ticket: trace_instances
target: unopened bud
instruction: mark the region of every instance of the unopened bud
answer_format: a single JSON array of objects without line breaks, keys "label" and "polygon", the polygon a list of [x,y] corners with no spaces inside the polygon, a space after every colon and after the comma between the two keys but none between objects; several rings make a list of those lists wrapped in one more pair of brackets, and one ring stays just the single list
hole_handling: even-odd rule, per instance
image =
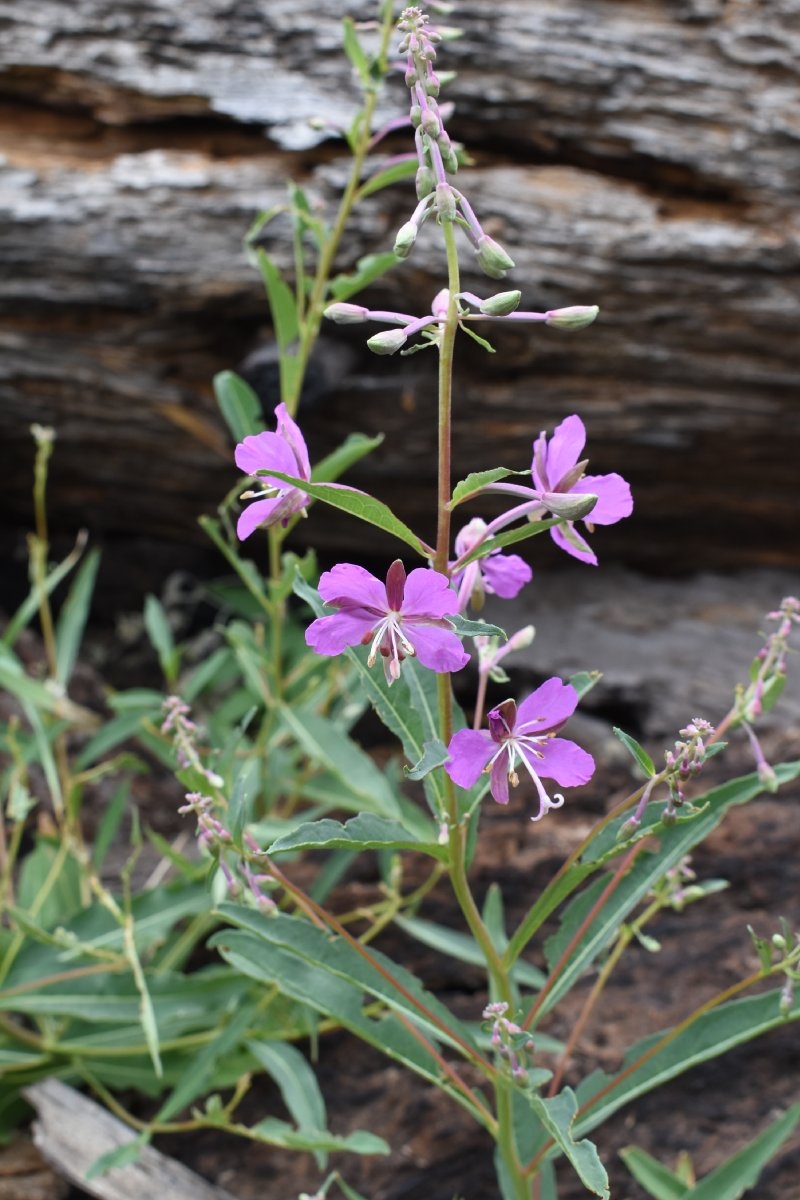
[{"label": "unopened bud", "polygon": [[415,179],[417,199],[421,200],[434,191],[436,185],[435,176],[429,167],[425,166],[418,167]]},{"label": "unopened bud", "polygon": [[408,221],[397,232],[393,248],[394,254],[403,259],[408,256],[416,240],[419,231],[416,223],[412,221]]},{"label": "unopened bud", "polygon": [[564,520],[573,521],[585,518],[595,506],[598,499],[596,495],[588,493],[549,493],[541,493],[541,502],[553,515]]},{"label": "unopened bud", "polygon": [[430,108],[426,108],[421,118],[421,125],[423,132],[432,138],[436,139],[441,129],[441,125],[438,116]]},{"label": "unopened bud", "polygon": [[[440,150],[444,167],[448,174],[454,174],[457,172],[459,163],[457,154],[445,133],[436,140]],[[443,142],[446,137],[448,139],[444,145]]]},{"label": "unopened bud", "polygon": [[484,300],[480,305],[480,312],[490,316],[505,316],[515,311],[518,307],[521,300],[521,292],[517,290],[498,293]]},{"label": "unopened bud", "polygon": [[410,109],[410,120],[413,127],[416,128],[420,126],[422,119],[422,108],[418,105],[412,105]]},{"label": "unopened bud", "polygon": [[483,271],[491,278],[504,278],[506,272],[516,265],[501,245],[485,233],[478,240],[477,255],[478,263]]},{"label": "unopened bud", "polygon": [[757,772],[758,778],[762,785],[771,793],[777,793],[779,785],[776,774],[774,770],[765,760],[758,764]]},{"label": "unopened bud", "polygon": [[594,322],[599,312],[599,306],[573,306],[549,311],[546,316],[545,323],[549,326],[569,330],[579,330]]},{"label": "unopened bud", "polygon": [[374,353],[381,355],[390,355],[401,349],[407,340],[407,336],[402,329],[381,331],[367,340],[367,346]]},{"label": "unopened bud", "polygon": [[435,206],[440,219],[444,221],[454,221],[457,214],[457,205],[455,195],[451,186],[447,183],[439,183],[436,188],[436,195]]},{"label": "unopened bud", "polygon": [[336,323],[346,324],[353,323],[362,323],[368,318],[369,310],[362,306],[343,302],[330,305],[324,310],[323,315]]},{"label": "unopened bud", "polygon": [[640,825],[639,819],[635,816],[632,816],[623,823],[618,832],[617,837],[617,841],[625,841],[636,833]]}]

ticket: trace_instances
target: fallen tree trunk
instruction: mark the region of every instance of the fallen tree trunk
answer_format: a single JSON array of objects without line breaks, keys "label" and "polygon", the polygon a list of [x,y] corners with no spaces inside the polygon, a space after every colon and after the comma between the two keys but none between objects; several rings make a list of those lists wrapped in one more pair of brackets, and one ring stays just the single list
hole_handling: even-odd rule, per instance
[{"label": "fallen tree trunk", "polygon": [[[602,533],[601,555],[661,569],[799,563],[793,507],[800,431],[796,392],[800,354],[800,225],[795,211],[798,176],[798,16],[792,0],[761,8],[716,0],[536,3],[501,0],[489,10],[462,5],[454,18],[467,35],[445,49],[457,69],[453,131],[472,148],[476,163],[459,178],[486,226],[512,250],[526,308],[598,302],[602,318],[584,334],[497,328],[495,358],[465,346],[453,430],[457,474],[494,464],[526,467],[534,435],[575,410],[589,425],[592,470],[621,469],[635,485],[637,518]],[[17,522],[29,511],[31,419],[54,425],[60,435],[54,470],[56,525],[84,524],[111,541],[146,537],[178,546],[201,539],[194,520],[234,483],[229,444],[211,394],[210,379],[270,340],[264,295],[240,248],[254,213],[282,199],[286,174],[302,174],[312,194],[331,205],[346,164],[341,146],[308,127],[315,113],[344,122],[354,106],[348,68],[339,50],[340,3],[248,5],[199,0],[190,6],[81,0],[69,9],[46,2],[11,11],[0,57],[0,129],[3,141],[0,252],[7,269],[0,286],[0,448],[6,521]],[[354,426],[388,435],[380,451],[351,475],[352,482],[374,489],[425,536],[431,533],[434,492],[434,379],[427,355],[402,361],[372,358],[363,347],[363,330],[330,329],[318,355],[316,400],[303,417],[312,453],[321,455]],[[427,239],[371,295],[377,304],[424,305],[441,284],[441,255]],[[398,188],[362,209],[348,235],[341,266],[365,252],[387,248],[411,204],[410,189]],[[363,530],[328,513],[314,518],[313,538],[338,553],[363,543]],[[394,115],[405,103],[401,83],[386,90],[384,116]],[[269,250],[288,266],[290,251],[276,233]],[[464,285],[488,294],[487,280],[468,271]],[[358,18],[374,11],[365,3],[349,9]],[[267,376],[265,409],[277,402]],[[390,549],[375,535],[375,554]]]}]

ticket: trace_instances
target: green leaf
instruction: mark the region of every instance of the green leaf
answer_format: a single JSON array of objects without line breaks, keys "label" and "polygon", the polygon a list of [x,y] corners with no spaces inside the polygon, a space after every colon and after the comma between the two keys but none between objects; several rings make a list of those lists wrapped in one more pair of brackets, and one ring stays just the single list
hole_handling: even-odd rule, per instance
[{"label": "green leaf", "polygon": [[459,569],[498,550],[527,539],[548,530],[559,523],[558,518],[549,518],[545,520],[530,521],[520,526],[505,530],[480,544],[468,555],[459,561]]},{"label": "green leaf", "polygon": [[350,274],[340,274],[329,283],[329,294],[334,301],[341,302],[351,297],[385,274],[400,261],[394,253],[390,251],[377,254],[371,254],[361,257],[357,262],[355,271]]},{"label": "green leaf", "polygon": [[291,731],[297,742],[311,759],[328,770],[346,785],[352,798],[351,807],[356,810],[376,813],[384,817],[395,818],[400,817],[400,806],[387,777],[367,754],[330,719],[308,712],[298,712],[285,705],[280,710],[281,718]]},{"label": "green leaf", "polygon": [[447,618],[459,637],[495,636],[507,641],[507,635],[501,627],[491,624],[483,619],[471,620],[464,617],[459,614],[453,614]]},{"label": "green leaf", "polygon": [[620,1150],[620,1155],[628,1169],[639,1184],[653,1196],[655,1200],[682,1200],[689,1195],[690,1187],[647,1152],[635,1147],[628,1147]]},{"label": "green leaf", "polygon": [[618,727],[613,727],[614,734],[630,753],[647,776],[654,777],[657,773],[652,758],[634,738]]},{"label": "green leaf", "polygon": [[234,441],[238,444],[246,437],[263,431],[265,427],[260,400],[249,384],[231,371],[222,371],[215,375],[213,383],[218,405]]},{"label": "green leaf", "polygon": [[412,835],[401,824],[367,813],[361,813],[343,824],[333,819],[326,819],[301,824],[295,829],[280,837],[269,846],[266,852],[271,855],[286,852],[317,849],[340,849],[363,850],[368,849],[417,850],[443,861],[447,859],[447,849],[434,842],[424,843]]},{"label": "green leaf", "polygon": [[137,1162],[144,1147],[148,1145],[151,1139],[149,1133],[144,1132],[121,1145],[100,1155],[88,1168],[85,1174],[85,1180],[90,1181],[99,1177],[114,1169],[120,1169],[131,1165]]},{"label": "green leaf", "polygon": [[670,1030],[646,1037],[626,1053],[621,1070],[614,1077],[597,1070],[581,1082],[577,1090],[582,1112],[576,1126],[580,1133],[589,1132],[625,1104],[701,1063],[720,1056],[727,1051],[800,1017],[800,997],[796,997],[788,1015],[780,1014],[781,988],[757,996],[734,1000],[706,1012],[684,1029]]},{"label": "green leaf", "polygon": [[149,638],[158,655],[162,671],[168,684],[172,686],[176,679],[179,666],[179,654],[175,644],[169,620],[161,602],[154,595],[150,594],[145,598],[144,615],[144,623]]},{"label": "green leaf", "polygon": [[391,1150],[384,1139],[365,1131],[357,1131],[345,1136],[335,1135],[327,1131],[303,1131],[297,1130],[287,1123],[276,1118],[268,1117],[249,1129],[249,1136],[267,1144],[295,1150],[303,1150],[315,1153],[343,1151],[365,1155],[388,1154]]},{"label": "green leaf", "polygon": [[[693,801],[701,810],[678,820],[675,825],[665,828],[659,823],[665,804],[651,804],[640,829],[641,836],[658,828],[660,845],[656,853],[645,849],[587,929],[547,997],[545,1008],[548,1012],[574,984],[597,956],[615,936],[621,924],[632,910],[653,887],[666,871],[675,866],[720,823],[729,808],[746,803],[765,790],[755,773],[719,786]],[[589,890],[577,897],[565,912],[559,930],[545,945],[545,953],[549,964],[556,963],[607,881],[605,877],[596,881]],[[604,852],[618,853],[617,832],[626,818],[624,814],[603,830],[591,843],[584,856],[585,866],[602,858]],[[775,772],[780,784],[800,776],[800,762],[779,765]]]},{"label": "green leaf", "polygon": [[598,671],[591,671],[587,672],[579,672],[569,678],[569,683],[575,689],[580,700],[598,684],[602,677],[602,673]]},{"label": "green leaf", "polygon": [[500,467],[483,471],[470,473],[466,478],[458,482],[453,491],[448,507],[451,510],[467,500],[481,493],[487,486],[513,475],[529,475],[531,470],[513,470]]},{"label": "green leaf", "polygon": [[708,1175],[686,1194],[686,1200],[738,1200],[747,1190],[755,1185],[763,1168],[776,1153],[791,1134],[800,1120],[800,1104],[794,1104],[780,1117],[727,1161]]},{"label": "green leaf", "polygon": [[312,468],[311,476],[312,482],[321,483],[335,481],[350,467],[381,445],[384,440],[384,434],[369,437],[359,433],[352,433],[346,438],[345,442],[319,462]]},{"label": "green leaf", "polygon": [[545,1128],[569,1160],[586,1188],[594,1194],[608,1200],[610,1195],[607,1174],[594,1145],[586,1139],[576,1142],[573,1133],[578,1107],[576,1096],[571,1088],[566,1088],[555,1097],[544,1099],[534,1092],[527,1093],[528,1101]]},{"label": "green leaf", "polygon": [[373,83],[371,75],[369,59],[364,51],[357,33],[355,23],[351,17],[345,17],[343,21],[343,46],[346,56],[358,75],[363,88],[370,89]]},{"label": "green leaf", "polygon": [[[251,1054],[278,1085],[285,1105],[299,1129],[304,1132],[326,1133],[327,1117],[325,1103],[316,1075],[301,1052],[294,1046],[288,1043],[250,1039],[246,1044]],[[324,1155],[317,1150],[317,1162],[321,1169],[325,1164]]]},{"label": "green leaf", "polygon": [[[362,199],[396,183],[404,182],[415,176],[418,163],[415,156],[409,156],[401,161],[397,162],[386,168],[377,171],[358,189],[358,198]],[[392,253],[393,264],[401,260]]]},{"label": "green leaf", "polygon": [[293,293],[283,278],[278,268],[263,248],[259,247],[256,252],[257,261],[267,293],[276,341],[280,351],[286,350],[299,336],[299,326]]},{"label": "green leaf", "polygon": [[449,755],[447,747],[437,739],[433,739],[424,742],[424,751],[422,757],[414,767],[405,767],[406,778],[416,781],[421,780],[433,770],[443,765]]},{"label": "green leaf", "polygon": [[416,552],[426,559],[430,557],[431,549],[417,537],[410,528],[397,518],[385,503],[359,490],[332,483],[311,483],[271,468],[269,476],[296,486],[313,498],[324,502],[359,519],[376,526],[411,546]]},{"label": "green leaf", "polygon": [[[486,969],[486,962],[482,950],[472,937],[460,931],[450,929],[420,918],[412,917],[396,916],[395,923],[420,942],[440,953],[448,955],[460,961]],[[511,974],[517,983],[538,990],[544,985],[545,977],[542,972],[532,965],[521,960],[515,964]]]},{"label": "green leaf", "polygon": [[56,631],[57,661],[57,678],[64,685],[68,684],[77,658],[88,616],[100,559],[100,551],[91,550],[76,573],[66,598],[60,610]]},{"label": "green leaf", "polygon": [[[40,607],[40,589],[34,586],[29,594],[8,622],[0,639],[0,645],[12,648],[20,633],[38,612]],[[76,539],[75,545],[68,555],[47,574],[41,589],[45,595],[49,596],[80,560],[87,540],[87,534],[83,530]]]}]

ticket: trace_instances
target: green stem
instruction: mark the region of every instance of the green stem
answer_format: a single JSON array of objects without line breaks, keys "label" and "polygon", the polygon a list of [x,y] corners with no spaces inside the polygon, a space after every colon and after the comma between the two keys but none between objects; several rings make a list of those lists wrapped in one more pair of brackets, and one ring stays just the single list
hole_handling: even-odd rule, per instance
[{"label": "green stem", "polygon": [[525,1173],[525,1169],[518,1156],[513,1130],[513,1086],[507,1077],[500,1076],[496,1082],[495,1093],[498,1122],[497,1146],[505,1167],[507,1180],[513,1187],[514,1200],[531,1200],[531,1184]]}]

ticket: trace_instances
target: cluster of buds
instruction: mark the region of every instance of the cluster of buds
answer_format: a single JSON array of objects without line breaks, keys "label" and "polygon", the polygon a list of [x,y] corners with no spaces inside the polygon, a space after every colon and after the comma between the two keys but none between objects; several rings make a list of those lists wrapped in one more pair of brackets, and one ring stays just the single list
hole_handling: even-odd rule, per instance
[{"label": "cluster of buds", "polygon": [[164,701],[163,708],[165,718],[161,727],[161,734],[172,736],[178,762],[181,769],[193,769],[216,789],[222,787],[224,781],[219,775],[203,765],[197,746],[199,731],[195,722],[190,719],[190,707],[177,696],[171,695]]},{"label": "cluster of buds", "polygon": [[[233,899],[240,899],[249,894],[252,901],[261,912],[272,914],[277,908],[274,901],[264,890],[264,885],[273,883],[271,874],[255,873],[247,857],[242,857],[239,864],[244,883],[234,874],[224,854],[235,846],[231,832],[212,814],[216,802],[210,797],[198,792],[192,792],[185,795],[185,804],[178,809],[181,815],[193,814],[197,819],[197,842],[216,862],[224,878],[228,895]],[[245,832],[244,838],[247,851],[255,858],[262,853],[251,836]]]},{"label": "cluster of buds", "polygon": [[768,613],[766,619],[777,622],[777,627],[767,638],[752,664],[749,686],[737,688],[734,721],[742,725],[748,737],[755,760],[759,780],[769,791],[776,792],[778,785],[777,778],[751,725],[775,704],[785,685],[789,640],[793,627],[800,624],[800,600],[792,595],[783,599],[778,609]]},{"label": "cluster of buds", "polygon": [[495,1002],[487,1005],[482,1014],[485,1021],[489,1023],[492,1045],[500,1057],[507,1062],[512,1078],[519,1083],[527,1083],[529,1076],[527,1063],[534,1048],[534,1041],[526,1031],[505,1016],[509,1006],[504,1002]]},{"label": "cluster of buds", "polygon": [[669,789],[668,803],[661,815],[661,820],[666,824],[672,824],[676,819],[678,810],[685,802],[684,785],[701,770],[711,753],[722,744],[709,747],[708,742],[715,728],[703,718],[694,717],[687,726],[679,731],[680,737],[675,743],[673,749],[665,751],[665,768],[661,773],[652,775],[648,780],[635,811],[621,826],[618,836],[620,840],[625,840],[635,834],[640,825],[654,789],[659,783],[666,783]]},{"label": "cluster of buds", "polygon": [[[356,324],[374,321],[400,327],[374,334],[366,343],[375,354],[390,355],[399,351],[407,355],[437,343],[440,329],[447,319],[450,296],[447,289],[443,289],[434,297],[430,312],[419,317],[407,313],[385,310],[372,310],[360,305],[344,302],[334,303],[324,310],[325,317],[339,324]],[[522,292],[514,290],[497,293],[483,300],[469,291],[456,294],[459,325],[469,333],[468,326],[482,321],[501,320],[541,323],[551,327],[574,331],[586,327],[596,319],[599,311],[598,306],[571,306],[543,311],[518,311]],[[404,350],[408,339],[421,333],[423,340]]]},{"label": "cluster of buds", "polygon": [[454,175],[458,168],[458,156],[444,125],[444,112],[438,103],[441,81],[434,68],[437,55],[436,46],[442,41],[442,33],[429,27],[429,18],[418,6],[404,9],[397,26],[403,35],[399,49],[406,59],[405,80],[410,92],[410,119],[414,130],[418,167],[416,176],[417,206],[411,218],[398,230],[393,251],[403,259],[409,254],[425,221],[434,214],[441,221],[459,222],[475,250],[479,267],[492,278],[501,279],[515,265],[503,247],[485,232],[464,195],[449,183],[448,175]]}]

